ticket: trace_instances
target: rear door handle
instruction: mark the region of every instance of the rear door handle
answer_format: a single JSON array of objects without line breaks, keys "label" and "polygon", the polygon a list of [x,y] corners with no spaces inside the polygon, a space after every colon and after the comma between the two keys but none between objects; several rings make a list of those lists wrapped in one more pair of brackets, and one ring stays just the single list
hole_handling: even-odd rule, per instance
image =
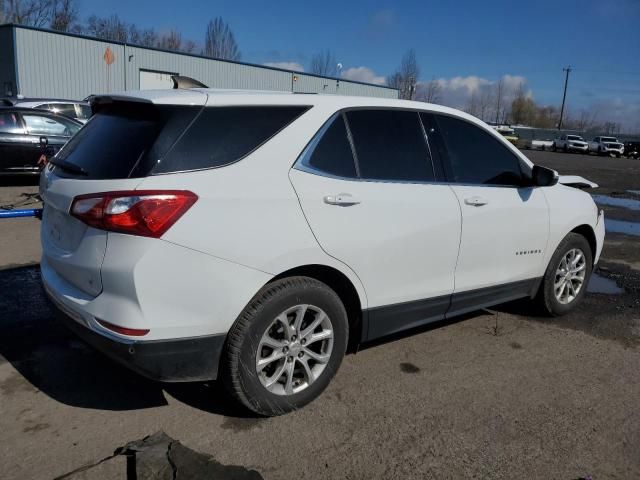
[{"label": "rear door handle", "polygon": [[474,197],[465,198],[464,202],[468,205],[475,206],[483,206],[487,204],[488,204],[488,200],[484,198],[477,196],[472,196]]},{"label": "rear door handle", "polygon": [[361,202],[350,194],[346,193],[341,193],[337,195],[329,195],[324,197],[324,203],[329,205],[346,206],[358,205]]}]

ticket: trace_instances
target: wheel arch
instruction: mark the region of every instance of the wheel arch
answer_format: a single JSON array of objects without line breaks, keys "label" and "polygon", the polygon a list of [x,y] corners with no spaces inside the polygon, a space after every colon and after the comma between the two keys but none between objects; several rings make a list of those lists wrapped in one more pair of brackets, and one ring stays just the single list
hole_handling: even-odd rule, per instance
[{"label": "wheel arch", "polygon": [[597,241],[596,237],[595,232],[591,226],[587,224],[582,224],[572,229],[570,233],[576,233],[581,235],[586,238],[589,244],[591,250],[592,256],[592,261],[596,261],[595,260],[597,253]]},{"label": "wheel arch", "polygon": [[310,264],[295,267],[285,271],[275,276],[269,283],[285,278],[295,276],[303,276],[313,278],[325,284],[335,291],[340,298],[346,310],[349,324],[349,343],[348,350],[353,351],[362,340],[365,333],[366,324],[363,320],[363,310],[362,301],[356,287],[350,279],[342,272],[334,267],[318,264]]}]

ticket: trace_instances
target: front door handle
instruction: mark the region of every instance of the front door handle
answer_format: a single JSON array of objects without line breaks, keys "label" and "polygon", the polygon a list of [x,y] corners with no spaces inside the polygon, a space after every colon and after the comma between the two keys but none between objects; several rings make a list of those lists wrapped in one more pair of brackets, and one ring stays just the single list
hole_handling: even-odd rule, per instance
[{"label": "front door handle", "polygon": [[350,194],[346,193],[341,193],[337,195],[329,195],[324,197],[324,203],[329,205],[346,206],[358,205],[361,202]]},{"label": "front door handle", "polygon": [[464,199],[465,204],[478,207],[479,206],[483,206],[487,204],[488,204],[488,200],[484,198],[477,196],[472,196],[474,197],[465,198],[465,201]]}]

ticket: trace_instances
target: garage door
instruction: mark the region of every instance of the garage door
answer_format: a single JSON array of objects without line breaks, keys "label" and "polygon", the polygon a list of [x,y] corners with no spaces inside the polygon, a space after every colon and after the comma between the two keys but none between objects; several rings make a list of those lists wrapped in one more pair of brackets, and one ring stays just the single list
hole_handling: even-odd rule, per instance
[{"label": "garage door", "polygon": [[170,76],[179,75],[176,73],[144,70],[140,70],[140,90],[161,89],[169,89],[173,88],[173,83]]}]

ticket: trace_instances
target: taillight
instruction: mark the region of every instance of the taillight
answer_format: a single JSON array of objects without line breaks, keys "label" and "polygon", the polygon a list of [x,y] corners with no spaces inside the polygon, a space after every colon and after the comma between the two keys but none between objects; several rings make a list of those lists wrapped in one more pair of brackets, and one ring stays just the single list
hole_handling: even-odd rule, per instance
[{"label": "taillight", "polygon": [[75,198],[72,203],[70,213],[86,224],[95,228],[109,231],[156,238],[161,237],[197,200],[198,196],[189,191],[178,191],[172,190],[164,191],[121,191],[82,195]]}]

